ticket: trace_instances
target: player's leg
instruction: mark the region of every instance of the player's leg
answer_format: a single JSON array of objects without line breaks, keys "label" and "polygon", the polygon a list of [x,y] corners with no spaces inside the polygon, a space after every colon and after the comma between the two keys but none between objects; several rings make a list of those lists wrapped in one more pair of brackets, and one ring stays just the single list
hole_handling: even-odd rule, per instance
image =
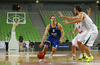
[{"label": "player's leg", "polygon": [[82,49],[86,50],[85,51],[88,55],[88,60],[87,58],[86,62],[91,62],[89,61],[93,60],[93,57],[88,47],[89,46],[93,46],[93,44],[96,38],[97,38],[98,32],[95,31],[95,33],[93,32],[94,33],[91,32],[87,35],[84,41],[83,43],[82,41],[82,47],[81,45]]},{"label": "player's leg", "polygon": [[50,47],[51,46],[51,42],[49,41],[45,41],[44,47],[42,51],[45,55],[46,53],[46,52],[49,46]]},{"label": "player's leg", "polygon": [[93,35],[90,34],[89,33],[83,41],[81,45],[81,47],[84,51],[85,49],[85,52],[89,55],[91,55],[90,51],[88,47],[88,46],[92,46],[94,41],[96,40],[93,40],[97,38],[94,37],[94,33]]},{"label": "player's leg", "polygon": [[[44,47],[42,51],[44,54],[45,55],[47,50],[50,45],[51,47],[51,43],[48,41],[46,41],[44,45]],[[39,60],[40,62],[44,60],[42,59]]]},{"label": "player's leg", "polygon": [[81,46],[85,51],[88,55],[91,55],[90,51],[88,47],[89,46],[87,46],[83,44],[81,44]]},{"label": "player's leg", "polygon": [[22,47],[20,42],[19,45],[19,50],[21,53],[22,49],[21,47]]},{"label": "player's leg", "polygon": [[74,45],[72,45],[72,48],[73,60],[77,59],[76,58],[75,54],[76,52],[76,46]]},{"label": "player's leg", "polygon": [[7,49],[6,49],[8,52],[8,47],[9,41],[7,44]]},{"label": "player's leg", "polygon": [[52,38],[52,51],[49,56],[49,60],[51,60],[53,55],[56,51],[59,46],[60,42],[59,43],[59,39],[55,38]]},{"label": "player's leg", "polygon": [[87,60],[84,61],[86,62],[90,62],[93,58],[92,54],[91,54],[89,49],[86,45],[82,44],[82,46],[81,46],[84,51],[85,49],[85,51],[88,55]]},{"label": "player's leg", "polygon": [[[48,48],[48,45],[44,45],[44,47],[42,51],[44,54],[44,58],[46,53],[46,52]],[[39,62],[42,62],[43,60],[44,59],[40,59]]]},{"label": "player's leg", "polygon": [[73,43],[72,47],[73,59],[74,61],[76,58],[76,54],[75,56],[76,52],[76,47],[79,48],[77,49],[81,51],[83,56],[84,56],[85,53],[84,52],[77,44],[78,43],[74,44]]},{"label": "player's leg", "polygon": [[86,57],[85,52],[83,48],[82,47],[82,43],[79,41],[77,41],[78,47],[77,48],[81,51],[82,55],[82,57],[77,60],[81,60],[80,61],[87,59],[87,55]]},{"label": "player's leg", "polygon": [[72,41],[72,53],[73,57],[72,55],[74,61],[76,58],[76,48],[78,45],[77,44],[78,34]]},{"label": "player's leg", "polygon": [[42,51],[44,54],[45,55],[48,48],[48,45],[44,45],[44,47]]},{"label": "player's leg", "polygon": [[74,45],[72,45],[72,53],[75,54],[76,52],[76,46]]},{"label": "player's leg", "polygon": [[6,47],[6,51],[8,51],[7,48],[7,44],[9,43],[5,42]]},{"label": "player's leg", "polygon": [[49,56],[49,60],[51,60],[53,55],[56,51],[56,48],[54,47],[52,47],[52,51]]},{"label": "player's leg", "polygon": [[77,47],[83,54],[83,56],[85,52],[84,51],[81,46],[82,46],[82,43],[79,41],[77,41],[78,47]]}]

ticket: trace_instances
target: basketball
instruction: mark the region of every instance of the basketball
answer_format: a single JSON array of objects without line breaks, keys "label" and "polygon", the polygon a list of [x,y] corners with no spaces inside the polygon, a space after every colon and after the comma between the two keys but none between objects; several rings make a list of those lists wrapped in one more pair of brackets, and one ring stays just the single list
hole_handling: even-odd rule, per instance
[{"label": "basketball", "polygon": [[44,53],[43,52],[39,52],[37,55],[37,56],[39,59],[43,59],[44,57]]}]

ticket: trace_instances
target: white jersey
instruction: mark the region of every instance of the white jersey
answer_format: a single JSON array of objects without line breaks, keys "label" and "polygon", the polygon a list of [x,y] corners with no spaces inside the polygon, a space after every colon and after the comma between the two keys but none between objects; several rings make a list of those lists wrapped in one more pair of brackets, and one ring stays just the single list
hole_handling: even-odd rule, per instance
[{"label": "white jersey", "polygon": [[75,24],[75,25],[77,29],[79,34],[87,30],[86,29],[86,28],[84,24],[83,23],[83,22],[78,23],[80,24],[76,23]]},{"label": "white jersey", "polygon": [[85,39],[81,42],[84,44],[88,46],[93,46],[93,44],[96,39],[98,34],[98,30],[97,27],[88,15],[83,12],[80,13],[83,13],[85,16],[82,21],[86,28],[88,32],[88,33],[85,37]]},{"label": "white jersey", "polygon": [[79,41],[88,46],[93,46],[93,44],[96,38],[97,38],[98,32],[97,27],[96,26],[88,15],[83,12],[80,13],[83,13],[85,16],[81,22],[80,23],[80,24],[75,23],[76,28],[77,28],[79,33],[78,34],[72,41],[72,44],[76,46],[78,46],[77,43],[77,41]]},{"label": "white jersey", "polygon": [[82,21],[84,25],[85,25],[87,30],[93,29],[97,29],[97,27],[91,19],[86,13],[82,12],[80,13],[83,13],[85,16]]},{"label": "white jersey", "polygon": [[77,46],[77,41],[78,41],[82,42],[83,40],[84,38],[85,40],[85,37],[87,34],[88,33],[86,28],[84,24],[83,23],[83,22],[78,23],[80,24],[76,23],[75,22],[76,29],[77,27],[78,32],[77,36],[72,40],[72,44],[76,46],[77,48],[78,44]]}]

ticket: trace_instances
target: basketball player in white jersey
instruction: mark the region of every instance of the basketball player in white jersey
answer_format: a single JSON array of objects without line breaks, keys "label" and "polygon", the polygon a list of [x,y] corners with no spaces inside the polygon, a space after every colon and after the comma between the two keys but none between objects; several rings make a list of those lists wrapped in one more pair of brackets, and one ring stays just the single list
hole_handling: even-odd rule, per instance
[{"label": "basketball player in white jersey", "polygon": [[[72,51],[73,55],[72,53],[73,57],[73,60],[75,60],[76,55],[75,57],[76,50],[76,46],[80,51],[81,49],[78,47],[77,42],[78,41],[82,42],[82,41],[85,37],[86,34],[84,33],[87,33],[87,30],[84,29],[86,28],[85,25],[81,22],[77,22],[79,23],[75,23],[75,27],[74,32],[70,35],[74,35],[78,29],[78,34],[77,35],[72,41]],[[91,10],[91,8],[89,8],[88,10],[87,8],[88,16],[90,16]],[[83,50],[82,50],[82,54],[84,57],[85,54]]]},{"label": "basketball player in white jersey", "polygon": [[[76,47],[80,50],[82,50],[78,47],[77,42],[78,41],[82,42],[83,38],[86,38],[83,36],[87,35],[85,34],[86,32],[85,28],[86,28],[82,22],[81,23],[79,22],[80,23],[75,23],[75,27],[74,32],[70,35],[74,35],[78,29],[78,34],[77,35],[72,41],[72,51],[73,55],[72,53],[73,57],[73,60],[75,60]],[[89,8],[88,10],[87,8],[88,16],[90,16],[91,10],[91,8]],[[85,53],[84,52],[83,50],[82,53],[83,57]],[[60,12],[59,12],[60,14],[62,13]],[[85,32],[84,33],[84,31],[85,31]]]},{"label": "basketball player in white jersey", "polygon": [[60,14],[60,17],[66,18],[71,20],[73,20],[69,22],[66,20],[67,21],[63,21],[63,23],[68,24],[80,22],[83,22],[84,26],[85,24],[86,29],[88,32],[88,33],[85,37],[82,42],[78,41],[77,42],[78,46],[81,50],[80,50],[82,53],[82,49],[84,51],[88,54],[88,58],[86,59],[86,57],[83,57],[79,60],[82,60],[87,59],[85,61],[85,62],[89,62],[94,59],[93,58],[93,57],[90,52],[88,46],[93,46],[93,44],[96,38],[97,38],[98,32],[97,27],[96,26],[88,15],[83,12],[82,11],[82,7],[80,6],[75,6],[74,11],[76,15],[78,15],[78,17],[76,16],[77,17],[62,16],[64,15]]}]

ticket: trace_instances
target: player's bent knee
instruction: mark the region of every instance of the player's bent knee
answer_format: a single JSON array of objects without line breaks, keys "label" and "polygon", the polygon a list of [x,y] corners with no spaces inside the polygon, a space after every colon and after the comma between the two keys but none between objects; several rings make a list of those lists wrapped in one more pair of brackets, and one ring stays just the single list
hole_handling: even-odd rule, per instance
[{"label": "player's bent knee", "polygon": [[48,45],[44,45],[43,51],[41,52],[45,52],[48,48]]},{"label": "player's bent knee", "polygon": [[77,46],[73,45],[72,44],[72,48],[75,48]]},{"label": "player's bent knee", "polygon": [[52,50],[53,53],[57,52],[55,51],[57,50]]},{"label": "player's bent knee", "polygon": [[44,45],[44,49],[48,49],[48,45]]},{"label": "player's bent knee", "polygon": [[56,48],[54,47],[52,47],[52,52],[55,53],[56,52]]},{"label": "player's bent knee", "polygon": [[81,42],[77,41],[78,46],[81,46]]},{"label": "player's bent knee", "polygon": [[81,48],[84,48],[86,46],[83,44],[81,44]]}]

